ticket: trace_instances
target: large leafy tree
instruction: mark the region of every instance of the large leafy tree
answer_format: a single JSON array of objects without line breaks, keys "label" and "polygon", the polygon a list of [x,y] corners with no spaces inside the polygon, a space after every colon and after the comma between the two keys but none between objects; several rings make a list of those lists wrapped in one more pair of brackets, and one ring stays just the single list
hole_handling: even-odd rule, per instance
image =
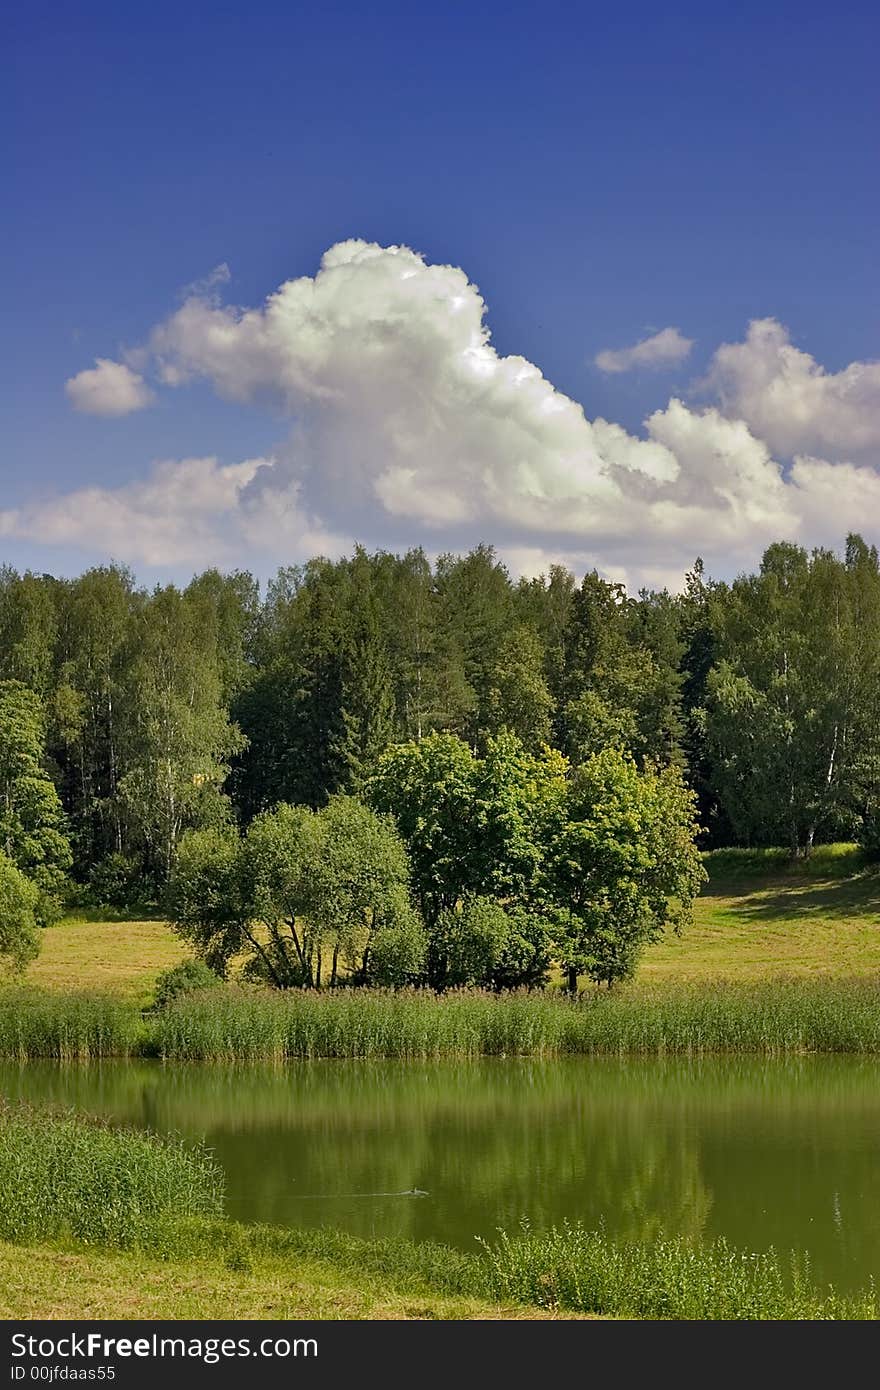
[{"label": "large leafy tree", "polygon": [[668,927],[678,931],[687,923],[694,897],[706,876],[696,845],[695,799],[674,767],[639,769],[630,755],[610,747],[593,756],[574,771],[567,788],[564,816],[558,821],[543,863],[542,886],[554,918],[555,955],[566,973],[569,989],[575,991],[580,974],[609,985],[632,974],[645,944],[660,937]]},{"label": "large leafy tree", "polygon": [[408,858],[393,823],[349,796],[336,796],[318,813],[307,807],[284,805],[256,817],[243,837],[230,827],[190,833],[182,838],[168,892],[169,911],[176,928],[217,973],[225,974],[232,956],[246,954],[245,973],[277,987],[336,985],[341,966],[351,978],[369,979],[372,947],[378,944],[384,977],[392,981],[404,955],[403,976],[421,972],[424,947],[419,955],[420,927],[408,899]]},{"label": "large leafy tree", "polygon": [[[538,890],[545,847],[553,834],[564,804],[566,761],[549,748],[536,755],[529,753],[515,735],[507,731],[488,739],[482,757],[454,734],[436,734],[386,751],[367,790],[374,805],[394,816],[410,855],[413,885],[429,935],[429,981],[440,988],[468,973],[475,959],[487,961],[485,983],[534,983],[545,967],[542,899]],[[490,899],[515,915],[503,925],[472,905]],[[518,909],[529,908],[534,927],[525,930]],[[492,946],[470,948],[473,933]]]},{"label": "large leafy tree", "polygon": [[37,575],[30,572],[20,575],[12,567],[0,566],[0,678],[19,680],[42,697],[48,696],[52,683],[58,620],[57,603],[61,582],[48,575]]},{"label": "large leafy tree", "polygon": [[129,572],[117,566],[90,570],[64,585],[58,599],[58,666],[50,708],[51,745],[59,771],[59,788],[69,814],[77,867],[85,877],[89,868],[110,853],[120,854],[126,849],[118,787],[123,771],[120,746],[121,726],[128,669],[135,656],[132,640],[135,618],[144,601]]},{"label": "large leafy tree", "polygon": [[577,764],[606,747],[624,748],[638,760],[680,761],[680,676],[676,665],[681,651],[674,634],[674,607],[661,595],[642,595],[638,601],[628,597],[622,585],[609,583],[593,572],[586,575],[572,598],[564,649],[563,697],[557,722],[559,742]]},{"label": "large leafy tree", "polygon": [[126,771],[119,781],[118,793],[135,842],[144,854],[147,866],[162,880],[170,873],[178,841],[185,828],[217,825],[228,816],[228,801],[223,791],[229,759],[244,746],[243,736],[224,708],[216,641],[201,612],[201,606],[170,586],[156,591],[138,616],[134,637],[137,653],[127,672],[125,740],[123,754]]},{"label": "large leafy tree", "polygon": [[2,681],[0,685],[0,851],[37,886],[41,894],[40,914],[44,918],[54,911],[72,862],[63,810],[56,790],[43,765],[45,720],[42,703],[34,692],[18,681]]},{"label": "large leafy tree", "polygon": [[550,742],[554,702],[544,675],[545,655],[540,639],[532,626],[521,624],[512,629],[501,641],[497,657],[491,672],[489,689],[486,702],[486,723],[489,731],[496,733],[505,728],[516,734],[527,748],[535,750]]}]

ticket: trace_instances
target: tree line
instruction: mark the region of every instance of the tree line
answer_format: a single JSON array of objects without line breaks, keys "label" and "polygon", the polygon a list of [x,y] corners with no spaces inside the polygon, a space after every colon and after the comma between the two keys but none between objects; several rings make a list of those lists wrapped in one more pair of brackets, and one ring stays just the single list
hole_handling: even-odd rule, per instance
[{"label": "tree line", "polygon": [[[781,543],[768,548],[757,571],[727,582],[712,580],[697,560],[679,593],[643,591],[634,596],[592,571],[579,581],[560,565],[539,578],[514,581],[489,545],[431,562],[423,552],[355,554],[283,569],[263,592],[251,574],[205,571],[185,587],[144,588],[120,565],[95,568],[72,580],[0,569],[0,847],[49,904],[62,877],[87,888],[98,900],[123,905],[158,897],[168,882],[187,831],[222,834],[235,825],[243,842],[281,806],[300,808],[318,821],[342,797],[394,815],[412,860],[420,854],[416,823],[404,834],[399,790],[382,793],[382,768],[442,743],[450,757],[483,765],[510,738],[523,759],[562,758],[569,783],[596,773],[596,757],[617,755],[641,777],[669,772],[694,792],[703,845],[783,843],[803,855],[821,838],[854,837],[873,850],[880,844],[880,568],[876,549],[849,535],[842,554]],[[430,892],[419,903],[420,916],[435,929],[431,970],[441,971],[438,925],[448,905]],[[475,878],[464,896],[492,898]]]}]

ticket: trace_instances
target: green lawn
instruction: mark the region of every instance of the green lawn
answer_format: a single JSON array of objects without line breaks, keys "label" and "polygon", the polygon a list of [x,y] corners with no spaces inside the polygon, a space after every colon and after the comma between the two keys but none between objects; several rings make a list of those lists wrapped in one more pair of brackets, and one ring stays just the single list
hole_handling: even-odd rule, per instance
[{"label": "green lawn", "polygon": [[128,921],[81,920],[72,918],[64,920],[44,932],[41,954],[27,970],[27,981],[43,988],[63,991],[84,988],[116,992],[139,1004],[150,1003],[156,978],[164,970],[191,954],[165,922],[157,920]]}]

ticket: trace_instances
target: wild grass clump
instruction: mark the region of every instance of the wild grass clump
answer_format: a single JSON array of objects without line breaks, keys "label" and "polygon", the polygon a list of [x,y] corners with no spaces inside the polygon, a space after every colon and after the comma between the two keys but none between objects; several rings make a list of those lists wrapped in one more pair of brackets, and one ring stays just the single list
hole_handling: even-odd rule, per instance
[{"label": "wild grass clump", "polygon": [[142,1028],[139,1012],[131,1005],[109,994],[86,992],[57,993],[26,988],[6,988],[0,992],[0,1056],[23,1061],[39,1058],[51,1058],[66,1061],[88,1061],[108,1057],[127,1057],[139,1051]]},{"label": "wild grass clump", "polygon": [[633,985],[613,991],[591,991],[574,1000],[557,991],[498,994],[463,990],[440,995],[418,990],[273,991],[252,986],[222,985],[172,998],[163,1009],[142,1016],[132,1005],[109,995],[12,989],[0,993],[0,1055],[21,1061],[43,1057],[75,1062],[146,1054],[167,1059],[240,1063],[320,1058],[431,1059],[480,1056],[641,1055],[880,1053],[880,979],[797,978],[750,982]]},{"label": "wild grass clump", "polygon": [[647,1245],[618,1242],[602,1232],[568,1224],[541,1234],[525,1232],[514,1238],[503,1232],[492,1246],[481,1241],[490,1274],[490,1285],[495,1297],[550,1308],[628,1318],[710,1320],[877,1319],[878,1305],[874,1287],[849,1297],[816,1288],[810,1280],[808,1261],[794,1258],[787,1273],[775,1251],[752,1253],[734,1249],[723,1239],[696,1245],[682,1238],[659,1239]]},{"label": "wild grass clump", "polygon": [[153,1055],[175,1060],[240,1062],[319,1058],[368,1058],[433,1059],[442,1057],[596,1055],[698,1055],[710,1053],[800,1054],[814,1052],[880,1053],[880,981],[861,980],[779,980],[756,983],[635,986],[612,992],[592,992],[575,1001],[555,992],[501,994],[467,990],[439,996],[427,991],[270,991],[230,986],[180,998],[149,1020],[145,1047]]},{"label": "wild grass clump", "polygon": [[187,1146],[182,1141],[141,1132],[114,1129],[72,1114],[53,1114],[0,1104],[0,1239],[17,1243],[69,1240],[102,1247],[153,1248],[163,1243],[163,1232],[184,1218],[216,1216],[222,1212],[223,1179],[221,1170],[204,1148]]}]

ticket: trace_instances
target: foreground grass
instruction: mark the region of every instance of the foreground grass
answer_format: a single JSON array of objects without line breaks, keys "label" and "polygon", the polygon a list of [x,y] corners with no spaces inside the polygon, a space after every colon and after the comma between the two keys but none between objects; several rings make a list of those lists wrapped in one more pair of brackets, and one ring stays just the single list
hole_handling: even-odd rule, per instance
[{"label": "foreground grass", "polygon": [[31,1248],[0,1243],[0,1319],[317,1319],[326,1320],[395,1319],[535,1319],[555,1316],[552,1311],[532,1306],[443,1294],[415,1282],[402,1290],[375,1275],[311,1258],[257,1257],[246,1270],[226,1257],[181,1259],[172,1263],[140,1254]]},{"label": "foreground grass", "polygon": [[[182,1235],[183,1250],[164,1253],[0,1244],[0,1318],[52,1318],[437,1319],[515,1319],[601,1317],[675,1320],[876,1320],[879,1312],[873,1287],[847,1298],[811,1285],[805,1259],[790,1271],[772,1251],[758,1254],[735,1250],[721,1240],[702,1247],[680,1239],[658,1240],[644,1246],[616,1243],[599,1232],[573,1228],[511,1238],[506,1236],[472,1257],[441,1247],[393,1241],[367,1242],[333,1231],[291,1231],[218,1222],[195,1225]],[[197,1236],[205,1247],[197,1255],[187,1248]]]},{"label": "foreground grass", "polygon": [[159,1239],[166,1223],[177,1224],[182,1217],[202,1218],[223,1212],[223,1175],[206,1150],[145,1132],[114,1129],[71,1113],[55,1114],[20,1106],[9,1106],[0,1101],[0,1239],[19,1241],[72,1238],[86,1244],[123,1248],[150,1244]]}]

